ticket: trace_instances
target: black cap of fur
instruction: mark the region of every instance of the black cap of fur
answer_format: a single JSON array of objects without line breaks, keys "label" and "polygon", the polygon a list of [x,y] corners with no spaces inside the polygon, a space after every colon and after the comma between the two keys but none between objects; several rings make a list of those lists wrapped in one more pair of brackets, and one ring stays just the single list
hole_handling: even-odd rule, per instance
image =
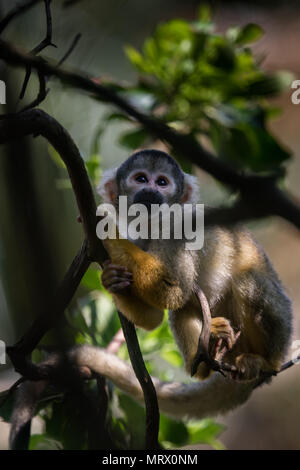
[{"label": "black cap of fur", "polygon": [[132,155],[118,168],[116,177],[119,188],[121,179],[125,177],[136,167],[142,168],[143,162],[147,169],[154,171],[163,171],[165,163],[172,175],[177,186],[177,190],[180,194],[183,192],[184,184],[184,176],[182,171],[180,167],[177,163],[171,156],[164,152],[159,150],[151,149],[147,149],[138,151]]}]

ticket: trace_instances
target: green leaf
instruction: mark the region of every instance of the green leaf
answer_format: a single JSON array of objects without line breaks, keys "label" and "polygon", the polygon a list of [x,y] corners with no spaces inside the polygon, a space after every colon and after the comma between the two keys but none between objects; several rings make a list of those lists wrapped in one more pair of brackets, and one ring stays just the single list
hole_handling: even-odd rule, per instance
[{"label": "green leaf", "polygon": [[30,438],[29,446],[29,450],[62,450],[63,448],[62,444],[58,440],[51,438],[46,434],[35,434],[37,435],[32,435]]},{"label": "green leaf", "polygon": [[124,417],[123,421],[125,426],[130,448],[136,450],[144,448],[145,430],[145,412],[142,406],[136,403],[133,399],[126,395],[120,392],[119,397],[119,404],[120,408],[124,413]]},{"label": "green leaf", "polygon": [[96,155],[100,158],[99,156],[100,152],[101,137],[104,131],[101,124],[101,126],[98,126],[95,131],[92,139],[91,148],[91,152],[90,152],[93,156]]},{"label": "green leaf", "polygon": [[227,72],[233,69],[235,64],[235,57],[233,49],[228,45],[226,44],[219,44],[216,48],[214,56],[211,61],[210,63],[216,67],[222,69]]},{"label": "green leaf", "polygon": [[286,86],[290,83],[288,78],[286,74],[281,74],[277,73],[279,74],[265,75],[266,76],[261,75],[249,81],[249,84],[246,86],[244,96],[251,98],[269,96],[277,95],[279,92],[283,91]]},{"label": "green leaf", "polygon": [[145,70],[145,61],[143,57],[134,47],[130,46],[126,46],[124,49],[126,55],[130,61],[136,68],[142,72],[146,71]]},{"label": "green leaf", "polygon": [[48,150],[49,154],[53,161],[56,165],[57,166],[61,168],[66,169],[66,166],[62,159],[56,150],[50,145],[48,145]]},{"label": "green leaf", "polygon": [[50,415],[46,415],[44,418],[46,425],[46,435],[51,439],[60,441],[64,449],[69,450],[83,450],[87,448],[87,429],[88,423],[84,416],[85,410],[82,398],[82,394],[75,395],[77,394],[67,393],[62,400],[53,402],[51,406],[52,411]]},{"label": "green leaf", "polygon": [[142,146],[148,135],[144,128],[141,128],[134,131],[127,132],[122,134],[119,140],[119,143],[123,146],[130,149],[135,149]]},{"label": "green leaf", "polygon": [[178,351],[169,349],[170,350],[164,350],[164,348],[161,352],[161,356],[167,361],[171,364],[175,366],[181,367],[182,365],[182,359],[180,354]]},{"label": "green leaf", "polygon": [[264,32],[264,30],[258,25],[253,23],[249,23],[239,31],[236,37],[235,42],[240,45],[246,44],[254,42],[258,40],[263,36]]},{"label": "green leaf", "polygon": [[182,446],[188,443],[189,434],[186,425],[181,421],[177,421],[163,415],[161,415],[160,418],[159,437],[159,441],[162,442],[166,441],[173,444],[177,446]]},{"label": "green leaf", "polygon": [[65,314],[68,321],[71,326],[77,330],[82,333],[88,333],[89,329],[85,319],[83,315],[80,311],[77,311],[73,310],[71,314],[68,310],[67,310]]},{"label": "green leaf", "polygon": [[81,281],[81,284],[91,290],[99,290],[101,286],[100,275],[100,274],[99,270],[94,269],[90,266],[84,275]]},{"label": "green leaf", "polygon": [[210,22],[211,20],[212,15],[211,13],[211,9],[209,5],[205,3],[203,3],[199,6],[198,11],[198,17],[199,21],[204,22]]},{"label": "green leaf", "polygon": [[98,154],[94,154],[89,157],[85,162],[85,164],[89,178],[94,182],[95,182],[99,181],[101,174],[100,157]]},{"label": "green leaf", "polygon": [[200,421],[191,422],[187,424],[187,429],[189,433],[189,444],[204,443],[209,444],[215,447],[220,448],[224,448],[224,446],[220,444],[217,438],[226,428],[224,425],[217,423],[212,419],[208,418]]},{"label": "green leaf", "polygon": [[121,113],[114,112],[107,115],[104,119],[108,122],[118,120],[123,121],[127,121],[131,122],[131,118],[125,114]]},{"label": "green leaf", "polygon": [[270,171],[279,168],[281,164],[290,158],[290,153],[284,149],[268,131],[263,126],[253,122],[241,122],[229,128],[225,128],[221,126],[214,124],[211,129],[211,137],[218,154],[222,158],[229,161],[239,168],[248,168],[255,171]]}]

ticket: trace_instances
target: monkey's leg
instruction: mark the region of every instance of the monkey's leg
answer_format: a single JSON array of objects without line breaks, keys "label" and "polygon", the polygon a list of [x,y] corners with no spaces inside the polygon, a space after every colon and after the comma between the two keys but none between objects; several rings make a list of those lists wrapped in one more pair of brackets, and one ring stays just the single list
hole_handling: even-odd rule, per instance
[{"label": "monkey's leg", "polygon": [[258,270],[251,270],[237,277],[233,283],[233,303],[234,314],[241,312],[241,328],[242,332],[239,343],[239,350],[235,358],[235,364],[238,371],[232,376],[240,381],[249,381],[257,379],[260,375],[264,376],[264,372],[279,370],[283,362],[291,333],[291,307],[290,300],[286,297],[278,280],[270,267],[266,266]]},{"label": "monkey's leg", "polygon": [[195,287],[195,297],[194,301],[198,304],[203,323],[203,327],[199,339],[197,351],[192,364],[191,371],[191,376],[195,375],[201,361],[208,367],[202,366],[203,373],[200,374],[207,377],[212,369],[213,370],[223,373],[223,370],[226,366],[226,370],[231,370],[231,366],[228,364],[219,364],[225,354],[232,348],[240,334],[241,333],[234,334],[234,333],[229,320],[223,317],[216,317],[212,319],[209,304],[203,291],[199,287]]},{"label": "monkey's leg", "polygon": [[[199,307],[194,302],[190,301],[182,308],[175,311],[169,311],[169,316],[170,326],[177,344],[183,356],[186,370],[189,375],[191,374],[194,363],[194,359],[198,352],[199,338],[202,333],[203,321],[199,312]],[[205,362],[200,362],[197,368],[196,376],[201,379],[205,378],[209,373],[209,368]]]}]

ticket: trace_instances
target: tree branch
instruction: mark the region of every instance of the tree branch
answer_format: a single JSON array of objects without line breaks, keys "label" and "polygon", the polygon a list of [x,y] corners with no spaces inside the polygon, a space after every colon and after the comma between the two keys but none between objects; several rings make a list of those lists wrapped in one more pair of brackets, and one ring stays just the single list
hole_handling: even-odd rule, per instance
[{"label": "tree branch", "polygon": [[134,324],[127,319],[121,312],[118,312],[121,324],[127,345],[129,356],[136,376],[143,390],[146,410],[146,449],[159,449],[160,447],[158,442],[159,422],[159,410],[155,388],[146,367],[140,350],[135,328]]},{"label": "tree branch", "polygon": [[31,0],[19,5],[17,5],[3,18],[0,23],[0,34],[1,34],[11,21],[16,17],[30,9],[33,6],[43,0]]}]

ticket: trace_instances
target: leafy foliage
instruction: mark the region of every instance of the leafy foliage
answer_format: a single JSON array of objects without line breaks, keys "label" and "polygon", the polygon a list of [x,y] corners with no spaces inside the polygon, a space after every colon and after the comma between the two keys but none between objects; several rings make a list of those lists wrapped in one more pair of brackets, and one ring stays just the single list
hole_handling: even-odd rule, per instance
[{"label": "leafy foliage", "polygon": [[[239,168],[255,171],[269,171],[279,167],[290,155],[267,130],[267,123],[272,111],[265,98],[277,95],[291,82],[291,75],[286,72],[280,72],[271,74],[264,71],[248,46],[262,37],[263,31],[258,25],[248,24],[243,27],[230,27],[224,35],[216,33],[208,7],[200,8],[198,19],[192,23],[179,19],[160,24],[152,36],[146,40],[141,53],[129,45],[126,49],[127,56],[139,75],[137,86],[127,90],[126,96],[140,96],[139,105],[146,112],[152,112],[161,118],[164,122],[198,138],[202,136],[206,137],[219,157],[227,160]],[[124,135],[121,142],[126,144],[128,140]],[[142,138],[142,129],[138,128],[138,135]],[[129,142],[133,132],[128,133]],[[149,103],[144,107],[143,102]]]}]

